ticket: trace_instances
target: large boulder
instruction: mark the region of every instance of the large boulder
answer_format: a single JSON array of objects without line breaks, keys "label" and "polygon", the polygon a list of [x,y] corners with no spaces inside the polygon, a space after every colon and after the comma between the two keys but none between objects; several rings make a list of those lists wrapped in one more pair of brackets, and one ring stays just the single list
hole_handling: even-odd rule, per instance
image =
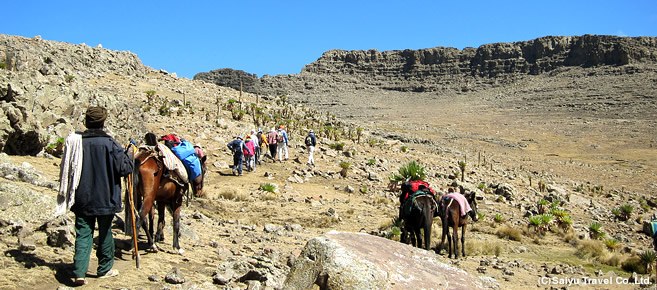
[{"label": "large boulder", "polygon": [[299,257],[293,265],[285,281],[284,288],[289,289],[310,289],[315,283],[322,289],[419,289],[423,288],[444,289],[476,289],[483,288],[480,278],[470,275],[464,271],[438,261],[439,257],[432,252],[416,248],[397,242],[363,233],[328,232],[326,235],[309,240]]}]

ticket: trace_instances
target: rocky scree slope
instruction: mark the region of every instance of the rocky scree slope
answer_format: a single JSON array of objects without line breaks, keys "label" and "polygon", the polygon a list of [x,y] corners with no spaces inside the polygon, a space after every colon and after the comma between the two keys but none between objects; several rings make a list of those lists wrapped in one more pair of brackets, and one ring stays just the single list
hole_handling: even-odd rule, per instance
[{"label": "rocky scree slope", "polygon": [[139,78],[156,71],[143,65],[135,53],[114,51],[98,47],[93,48],[83,44],[76,45],[60,42],[43,40],[39,37],[27,38],[0,34],[0,100],[0,150],[9,154],[36,155],[50,143],[74,130],[83,129],[84,112],[89,105],[102,105],[108,109],[110,117],[107,122],[107,127],[115,128],[117,136],[132,136],[141,135],[145,130],[141,124],[130,122],[141,118],[142,112],[138,107],[131,106],[124,100],[129,97],[109,87],[91,85],[99,79],[111,75],[119,75]]}]

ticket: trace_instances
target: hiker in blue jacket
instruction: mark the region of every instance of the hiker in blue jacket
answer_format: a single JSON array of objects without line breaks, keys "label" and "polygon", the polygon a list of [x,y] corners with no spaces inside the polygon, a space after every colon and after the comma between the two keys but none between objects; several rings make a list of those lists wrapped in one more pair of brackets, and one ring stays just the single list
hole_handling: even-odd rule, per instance
[{"label": "hiker in blue jacket", "polygon": [[241,136],[236,136],[234,140],[227,144],[229,149],[233,152],[234,162],[232,169],[232,173],[237,176],[237,175],[242,176],[242,172],[243,152],[245,148],[246,148]]}]

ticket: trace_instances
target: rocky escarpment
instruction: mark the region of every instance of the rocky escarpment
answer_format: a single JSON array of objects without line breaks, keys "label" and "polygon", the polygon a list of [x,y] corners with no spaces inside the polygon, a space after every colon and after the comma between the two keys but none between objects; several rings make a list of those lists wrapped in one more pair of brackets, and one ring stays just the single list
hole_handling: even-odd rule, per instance
[{"label": "rocky escarpment", "polygon": [[43,40],[39,37],[29,39],[16,36],[0,35],[0,151],[12,154],[21,154],[36,155],[47,145],[75,130],[83,129],[84,110],[90,105],[102,105],[108,109],[110,116],[107,122],[108,127],[117,128],[113,133],[123,136],[134,136],[142,132],[140,124],[129,124],[129,119],[136,120],[136,115],[141,114],[140,109],[131,107],[121,99],[125,97],[108,87],[99,87],[89,85],[100,77],[110,75],[133,76],[143,76],[152,69],[143,65],[136,55],[130,52],[119,52],[97,47],[92,48],[84,44],[75,45],[61,42]]},{"label": "rocky escarpment", "polygon": [[[657,37],[623,37],[598,35],[569,36],[550,36],[522,42],[485,44],[477,48],[466,48],[462,49],[443,47],[416,50],[376,51],[378,50],[356,51],[333,50],[327,51],[316,61],[305,66],[299,75],[266,76],[260,79],[253,75],[247,82],[254,85],[249,87],[250,92],[269,95],[288,94],[310,95],[367,89],[380,89],[407,92],[417,92],[473,89],[463,84],[471,83],[480,84],[489,84],[510,81],[517,76],[542,74],[562,67],[573,66],[587,67],[603,65],[618,66],[633,64],[657,64]],[[219,70],[206,74],[197,74],[196,79],[229,85],[236,82],[225,79],[233,76]]]}]

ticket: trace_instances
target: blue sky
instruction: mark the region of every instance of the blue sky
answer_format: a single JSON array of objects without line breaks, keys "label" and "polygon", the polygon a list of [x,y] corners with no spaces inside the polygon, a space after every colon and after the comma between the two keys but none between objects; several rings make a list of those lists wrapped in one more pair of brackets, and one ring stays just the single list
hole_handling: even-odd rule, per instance
[{"label": "blue sky", "polygon": [[101,44],[105,48],[136,53],[145,65],[175,73],[182,77],[192,78],[196,73],[222,68],[240,69],[258,75],[295,74],[300,72],[303,66],[314,61],[329,49],[359,50],[376,49],[381,51],[392,50],[430,48],[440,46],[462,48],[479,46],[487,43],[523,41],[549,35],[571,35],[598,34],[628,36],[657,36],[657,1],[605,1],[559,1],[385,1],[235,1],[51,1],[3,0],[0,33],[28,37],[39,35],[44,39],[94,46]]}]

